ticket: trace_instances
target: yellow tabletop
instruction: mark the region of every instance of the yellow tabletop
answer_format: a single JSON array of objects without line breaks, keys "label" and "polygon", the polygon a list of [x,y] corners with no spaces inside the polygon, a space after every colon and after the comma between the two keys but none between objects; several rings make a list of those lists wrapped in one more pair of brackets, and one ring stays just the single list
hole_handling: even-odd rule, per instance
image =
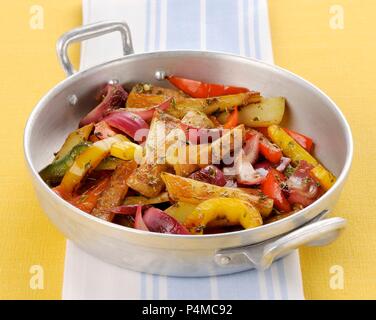
[{"label": "yellow tabletop", "polygon": [[[355,1],[341,0],[269,0],[273,44],[276,63],[304,77],[320,87],[336,101],[349,121],[352,128],[355,142],[355,156],[351,174],[334,214],[347,218],[350,224],[340,239],[330,246],[322,248],[305,248],[301,250],[301,261],[306,299],[376,299],[376,215],[374,211],[376,203],[376,139],[376,97],[375,93],[376,73],[376,43],[374,39],[376,2],[372,0]],[[81,23],[81,0],[40,0],[36,3],[44,9],[44,27],[38,30],[33,17],[36,1],[20,0],[3,3],[1,13],[0,45],[1,83],[0,88],[1,104],[0,146],[1,150],[0,167],[0,298],[35,299],[59,299],[61,295],[65,248],[65,239],[49,222],[37,203],[23,159],[22,142],[23,129],[29,113],[42,95],[64,77],[55,55],[55,41],[64,32]],[[43,290],[33,290],[33,266],[42,266],[44,271]],[[78,47],[73,49],[72,58],[77,64],[79,55]],[[343,271],[343,288],[337,280]]]}]

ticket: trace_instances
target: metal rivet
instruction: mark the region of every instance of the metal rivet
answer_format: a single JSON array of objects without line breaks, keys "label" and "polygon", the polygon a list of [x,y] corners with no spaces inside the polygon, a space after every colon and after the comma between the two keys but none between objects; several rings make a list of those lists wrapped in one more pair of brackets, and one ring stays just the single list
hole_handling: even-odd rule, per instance
[{"label": "metal rivet", "polygon": [[70,104],[71,105],[73,106],[77,104],[78,100],[77,96],[74,94],[69,96],[68,95],[68,100]]},{"label": "metal rivet", "polygon": [[117,79],[112,79],[108,81],[108,84],[113,85],[119,84],[119,80]]},{"label": "metal rivet", "polygon": [[160,81],[165,79],[166,77],[166,72],[162,70],[157,70],[155,73],[155,78]]},{"label": "metal rivet", "polygon": [[226,265],[230,263],[231,259],[231,258],[227,256],[223,256],[219,259],[221,260],[219,261],[221,265]]}]

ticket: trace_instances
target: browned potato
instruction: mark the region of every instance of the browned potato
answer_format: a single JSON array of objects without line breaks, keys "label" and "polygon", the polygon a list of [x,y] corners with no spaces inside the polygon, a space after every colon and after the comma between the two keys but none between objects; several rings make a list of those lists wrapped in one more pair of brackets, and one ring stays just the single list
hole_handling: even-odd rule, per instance
[{"label": "browned potato", "polygon": [[158,105],[164,101],[169,97],[173,96],[174,98],[172,105],[167,111],[170,114],[180,119],[184,117],[188,111],[198,111],[206,114],[210,114],[223,111],[230,110],[235,106],[247,105],[253,103],[258,103],[261,99],[260,93],[256,92],[249,92],[231,95],[229,95],[204,99],[194,98],[189,98],[182,96],[178,91],[164,91],[164,94],[139,93],[135,90],[129,94],[126,105],[127,108],[146,108]]},{"label": "browned potato", "polygon": [[[239,122],[251,127],[267,127],[274,124],[279,124],[282,120],[284,114],[285,108],[285,99],[282,97],[276,97],[272,98],[262,98],[259,103],[253,103],[240,108],[239,113]],[[230,113],[226,111],[219,115],[218,119],[221,123],[225,123],[229,114]]]},{"label": "browned potato", "polygon": [[167,173],[162,173],[161,176],[166,186],[167,191],[171,200],[178,202],[185,202],[194,204],[198,204],[205,200],[219,197],[232,198],[236,198],[247,201],[254,205],[260,212],[263,218],[268,217],[273,208],[273,200],[267,197],[260,192],[258,195],[252,195],[236,188],[221,187],[213,185]]},{"label": "browned potato", "polygon": [[145,162],[140,165],[127,180],[128,186],[137,191],[144,196],[149,197],[156,197],[164,188],[164,183],[160,176],[163,171],[167,171],[171,168],[165,163],[165,158],[164,149],[160,150],[163,144],[167,147],[165,141],[158,141],[157,136],[157,132],[163,128],[167,134],[180,125],[180,121],[177,119],[163,112],[156,112],[153,118],[146,143],[145,152]]},{"label": "browned potato", "polygon": [[161,178],[161,173],[168,170],[168,166],[164,164],[142,164],[133,172],[127,180],[127,185],[134,190],[145,196],[150,198],[158,196],[164,188],[164,184]]},{"label": "browned potato", "polygon": [[206,128],[210,129],[215,127],[212,121],[208,117],[205,113],[195,110],[191,110],[186,113],[186,114],[182,119],[182,123],[195,128]]},{"label": "browned potato", "polygon": [[251,103],[256,103],[260,101],[261,97],[259,93],[255,92],[246,92],[248,93],[243,93],[203,99],[195,98],[177,98],[174,106],[169,111],[169,113],[181,119],[189,110],[194,110],[202,112],[208,115],[214,113],[232,109],[235,106],[247,105]]},{"label": "browned potato", "polygon": [[[186,157],[182,158],[179,154],[181,147],[176,147],[174,151],[169,154],[166,162],[173,166],[176,174],[180,176],[187,176],[200,168],[213,163],[217,164],[226,157],[234,150],[235,144],[235,140],[240,141],[244,141],[245,129],[244,125],[240,125],[230,130],[219,139],[215,141],[211,144],[189,145],[184,146]],[[237,147],[241,148],[241,144]],[[196,155],[196,158],[191,158]],[[189,155],[192,155],[190,159]]]}]

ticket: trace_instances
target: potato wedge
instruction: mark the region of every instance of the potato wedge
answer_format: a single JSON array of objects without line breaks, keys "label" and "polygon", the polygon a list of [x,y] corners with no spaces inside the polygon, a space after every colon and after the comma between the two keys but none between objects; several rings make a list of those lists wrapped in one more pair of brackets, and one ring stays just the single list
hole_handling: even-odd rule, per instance
[{"label": "potato wedge", "polygon": [[156,197],[164,188],[164,183],[160,176],[163,171],[169,171],[169,166],[165,162],[165,150],[167,149],[166,142],[163,135],[160,131],[164,130],[166,135],[180,125],[180,121],[177,119],[163,112],[156,111],[153,118],[148,136],[145,147],[145,162],[140,165],[130,176],[127,181],[129,187],[137,191],[144,196],[149,197]]},{"label": "potato wedge", "polygon": [[[278,124],[282,121],[285,110],[285,99],[282,97],[276,97],[274,98],[262,98],[260,103],[253,103],[243,107],[239,109],[239,123],[252,127],[266,127],[274,124]],[[229,110],[219,115],[218,119],[221,123],[225,123],[229,114]]]},{"label": "potato wedge", "polygon": [[161,173],[168,170],[168,166],[164,164],[142,164],[131,174],[127,180],[127,185],[134,190],[138,192],[142,195],[150,198],[158,196],[164,188],[164,183],[161,177]]},{"label": "potato wedge", "polygon": [[191,110],[195,111],[199,111],[209,115],[213,113],[230,110],[235,106],[247,105],[252,103],[256,103],[261,101],[260,93],[256,92],[246,92],[248,93],[243,93],[210,98],[205,99],[185,98],[177,98],[174,107],[169,109],[169,113],[173,115],[178,118],[183,118],[187,112]]},{"label": "potato wedge", "polygon": [[126,197],[123,204],[126,205],[150,205],[162,203],[167,202],[169,201],[169,197],[167,192],[164,192],[153,198],[149,198],[141,196],[132,196]]},{"label": "potato wedge", "polygon": [[253,103],[257,103],[261,101],[260,93],[256,92],[250,92],[203,99],[187,98],[174,91],[174,93],[164,92],[166,94],[159,94],[139,93],[135,90],[129,94],[126,105],[127,108],[146,108],[158,105],[164,101],[169,97],[173,96],[174,98],[172,105],[167,112],[172,115],[180,119],[184,117],[188,111],[197,111],[202,112],[208,115],[213,113],[227,110],[231,110],[234,106],[247,105]]},{"label": "potato wedge", "polygon": [[263,217],[267,217],[271,213],[273,206],[273,200],[261,193],[258,195],[252,195],[244,192],[236,188],[221,187],[213,185],[167,173],[162,173],[161,176],[166,186],[167,191],[171,200],[178,202],[185,202],[194,204],[198,204],[205,200],[218,197],[235,198],[247,201],[255,206],[260,212]]},{"label": "potato wedge", "polygon": [[205,113],[195,110],[190,110],[192,111],[188,111],[182,119],[182,123],[195,128],[206,128],[210,129],[215,127],[214,124],[211,119],[209,119],[207,115]]},{"label": "potato wedge", "polygon": [[[200,168],[213,163],[218,164],[224,159],[232,160],[228,157],[235,148],[240,149],[244,140],[245,133],[245,129],[244,125],[239,125],[225,133],[220,139],[218,139],[211,144],[189,145],[180,146],[176,144],[175,149],[171,145],[171,152],[169,152],[166,159],[168,164],[173,165],[176,174],[180,176],[187,176]],[[238,141],[238,146],[235,142]]]}]

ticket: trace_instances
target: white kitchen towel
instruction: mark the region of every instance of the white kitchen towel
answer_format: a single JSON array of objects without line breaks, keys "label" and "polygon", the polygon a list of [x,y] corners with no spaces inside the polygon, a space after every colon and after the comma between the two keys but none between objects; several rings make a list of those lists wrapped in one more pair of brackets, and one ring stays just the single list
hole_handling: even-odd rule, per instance
[{"label": "white kitchen towel", "polygon": [[[87,0],[83,0],[83,23],[85,24],[111,19],[121,19],[128,23],[132,33],[135,52],[140,52],[171,49],[193,49],[223,51],[251,57],[273,63],[273,58],[269,25],[267,0]],[[252,270],[231,275],[202,278],[182,278],[153,275],[125,270],[106,263],[84,252],[68,240],[67,244],[63,290],[63,299],[304,299],[303,293],[298,251],[278,261],[267,271]],[[83,43],[81,53],[81,69],[120,57],[122,53],[121,42],[115,33]]]}]

